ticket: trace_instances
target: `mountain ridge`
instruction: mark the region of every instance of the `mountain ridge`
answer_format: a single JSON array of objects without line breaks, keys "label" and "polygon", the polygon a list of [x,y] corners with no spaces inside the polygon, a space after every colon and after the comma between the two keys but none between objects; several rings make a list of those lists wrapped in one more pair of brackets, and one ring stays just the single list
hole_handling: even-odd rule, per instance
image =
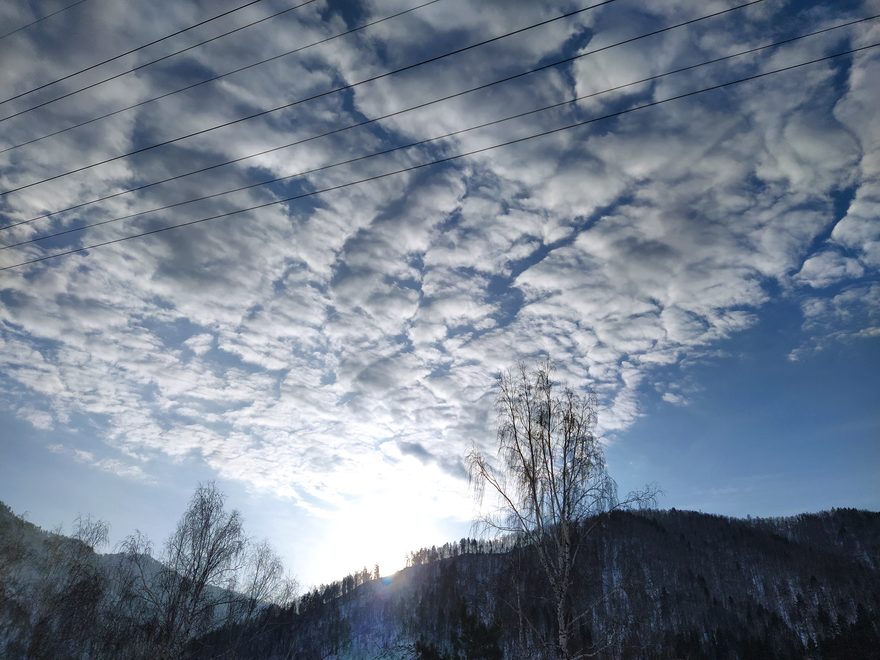
[{"label": "mountain ridge", "polygon": [[[880,644],[880,512],[843,508],[829,511],[772,518],[739,518],[674,509],[607,513],[581,544],[573,610],[582,616],[574,641],[579,647],[609,658],[762,657],[875,658]],[[546,584],[532,549],[511,539],[465,539],[412,552],[408,568],[379,579],[365,571],[308,591],[290,608],[268,608],[250,624],[222,626],[189,644],[185,653],[191,657],[213,657],[221,652],[239,658],[423,658],[427,659],[553,657],[542,644],[553,628],[545,607]],[[89,566],[107,568],[120,561],[120,554],[96,554],[85,543],[44,530],[18,517],[5,505],[0,507],[0,651],[7,657],[69,657],[58,653],[57,639],[43,640],[40,635],[72,635],[65,648],[87,654],[99,626],[64,610],[62,600],[39,601],[58,588],[51,564],[34,559],[60,547],[78,572],[77,590],[90,583]],[[57,617],[69,616],[81,627],[68,630],[70,623]]]},{"label": "mountain ridge", "polygon": [[[880,640],[876,614],[880,609],[880,579],[875,558],[880,556],[880,513],[848,509],[768,519],[744,519],[678,510],[612,513],[582,545],[576,610],[586,613],[576,643],[602,657],[872,657]],[[338,582],[305,593],[296,610],[282,613],[271,622],[276,633],[265,634],[240,657],[281,657],[293,648],[297,657],[377,658],[552,657],[542,646],[542,637],[551,637],[552,623],[543,606],[543,575],[528,548],[516,547],[489,552],[459,552],[463,548],[491,546],[459,542],[412,555],[434,557],[380,581],[373,580],[345,593]]]}]

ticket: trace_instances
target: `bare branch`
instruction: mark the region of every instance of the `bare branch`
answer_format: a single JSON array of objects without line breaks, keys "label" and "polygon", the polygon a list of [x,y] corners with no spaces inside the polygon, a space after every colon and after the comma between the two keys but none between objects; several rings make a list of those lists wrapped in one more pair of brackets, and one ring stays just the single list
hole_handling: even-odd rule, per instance
[{"label": "bare branch", "polygon": [[530,369],[522,363],[501,377],[496,405],[498,450],[496,467],[474,448],[467,456],[472,487],[479,500],[483,500],[487,487],[500,504],[499,512],[483,516],[481,522],[486,529],[516,533],[534,550],[547,580],[548,591],[556,613],[556,652],[563,658],[584,657],[586,650],[573,655],[570,643],[574,626],[580,618],[572,616],[569,604],[575,573],[573,569],[583,537],[591,532],[603,517],[614,510],[652,504],[659,489],[651,487],[631,493],[623,500],[618,500],[616,484],[607,472],[602,444],[595,433],[598,402],[592,391],[579,392],[553,383],[553,365],[547,360]]}]

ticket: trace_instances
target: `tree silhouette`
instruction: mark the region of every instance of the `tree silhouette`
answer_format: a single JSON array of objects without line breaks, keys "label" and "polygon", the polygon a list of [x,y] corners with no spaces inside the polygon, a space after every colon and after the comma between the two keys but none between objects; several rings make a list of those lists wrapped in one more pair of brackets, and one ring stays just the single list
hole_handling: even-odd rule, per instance
[{"label": "tree silhouette", "polygon": [[149,621],[150,642],[157,657],[180,658],[187,644],[221,624],[241,624],[254,618],[262,604],[291,599],[291,585],[285,581],[281,561],[266,542],[254,544],[245,536],[239,511],[226,511],[223,495],[212,482],[198,487],[175,531],[167,541],[161,564],[156,564],[150,557],[152,544],[140,533],[129,537],[125,543],[125,550],[135,574],[135,589],[143,605],[143,617]]},{"label": "tree silhouette", "polygon": [[607,472],[603,448],[595,432],[597,420],[597,399],[592,391],[581,394],[571,388],[554,384],[551,365],[548,360],[530,371],[525,364],[501,377],[497,401],[498,425],[498,460],[496,464],[474,448],[468,455],[471,479],[481,500],[488,486],[499,503],[498,508],[479,521],[487,528],[520,536],[526,544],[534,548],[546,579],[556,625],[555,650],[558,656],[565,659],[581,656],[570,648],[572,635],[582,616],[571,611],[571,592],[576,576],[574,569],[583,538],[601,519],[602,515],[617,509],[653,502],[656,489],[646,488],[619,500],[616,484]]}]

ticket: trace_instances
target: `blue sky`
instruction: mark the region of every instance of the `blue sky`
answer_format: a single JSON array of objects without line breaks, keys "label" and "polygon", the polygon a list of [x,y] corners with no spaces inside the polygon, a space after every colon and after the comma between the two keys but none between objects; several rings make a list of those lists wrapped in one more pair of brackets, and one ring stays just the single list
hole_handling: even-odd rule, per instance
[{"label": "blue sky", "polygon": [[[86,511],[110,521],[115,541],[138,527],[159,543],[170,531],[199,480],[216,479],[256,536],[269,538],[304,584],[328,581],[374,561],[390,570],[408,550],[466,535],[476,511],[461,461],[471,445],[491,451],[494,441],[493,396],[497,374],[521,361],[552,357],[559,380],[597,391],[610,468],[624,490],[654,481],[665,491],[658,505],[738,515],[783,515],[844,505],[880,509],[880,417],[877,400],[880,365],[880,149],[878,48],[400,175],[0,273],[0,499],[48,528]],[[85,203],[79,208],[0,231],[5,245],[382,151],[880,12],[880,2],[764,2],[389,119],[93,204],[99,197],[314,136],[736,5],[732,3],[617,1],[434,63],[189,139],[0,196],[0,227]],[[281,0],[266,1],[52,87],[0,105],[0,189],[8,191],[91,163],[345,85],[580,8],[575,2],[439,2],[322,45],[16,149],[6,148],[412,7],[418,2],[318,2],[4,122],[13,113],[291,5]],[[435,142],[0,252],[0,266],[373,176],[879,41],[880,21],[867,22]],[[143,3],[91,0],[1,41],[0,97],[9,97],[235,6],[232,2]],[[18,26],[56,4],[18,0],[0,7],[0,23]]]}]

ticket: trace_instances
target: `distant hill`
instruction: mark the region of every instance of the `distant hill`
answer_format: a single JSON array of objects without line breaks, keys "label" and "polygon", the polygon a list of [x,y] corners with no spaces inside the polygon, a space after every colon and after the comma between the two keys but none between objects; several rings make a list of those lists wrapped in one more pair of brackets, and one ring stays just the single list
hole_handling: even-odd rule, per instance
[{"label": "distant hill", "polygon": [[0,656],[5,658],[26,657],[47,657],[52,654],[49,647],[72,654],[76,649],[88,650],[91,631],[95,624],[92,617],[97,599],[93,588],[101,571],[101,566],[92,549],[84,542],[44,530],[14,515],[6,505],[0,504]]},{"label": "distant hill", "polygon": [[[880,658],[880,513],[838,508],[831,512],[770,519],[737,519],[684,511],[614,513],[586,540],[579,557],[579,588],[575,596],[575,611],[584,613],[576,642],[606,658]],[[261,622],[261,631],[236,650],[238,658],[501,658],[544,657],[541,638],[552,633],[553,618],[542,600],[546,591],[541,570],[529,548],[503,549],[463,538],[460,542],[413,553],[418,564],[386,578],[355,586],[333,583],[304,596],[297,607]],[[229,642],[220,632],[205,640],[205,658]]]},{"label": "distant hill", "polygon": [[[138,571],[130,556],[121,553],[103,554],[95,552],[94,547],[102,538],[100,523],[89,520],[79,522],[78,531],[83,540],[44,530],[14,514],[5,504],[0,503],[0,658],[149,658],[153,656],[144,640],[148,638],[142,590],[137,589]],[[162,563],[146,555],[139,555],[137,564],[143,569],[147,583],[157,586],[161,576],[169,573]],[[226,601],[236,593],[209,585],[206,590],[214,601]],[[214,625],[219,625],[228,609],[220,606],[212,612]]]}]

